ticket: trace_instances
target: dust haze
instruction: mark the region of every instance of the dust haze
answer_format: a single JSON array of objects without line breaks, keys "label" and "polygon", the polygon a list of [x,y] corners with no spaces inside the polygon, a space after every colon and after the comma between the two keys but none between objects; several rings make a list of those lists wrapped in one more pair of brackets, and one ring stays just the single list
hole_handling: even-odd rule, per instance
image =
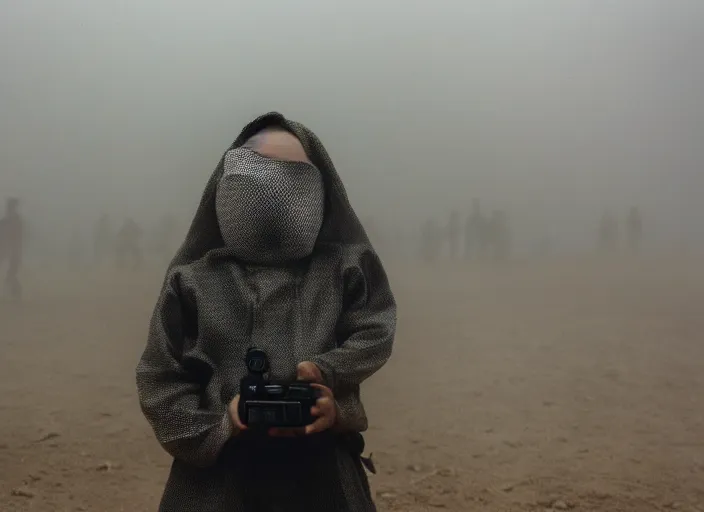
[{"label": "dust haze", "polygon": [[[704,157],[704,4],[696,0],[562,0],[289,2],[81,1],[0,0],[0,200],[17,197],[24,230],[19,272],[0,262],[6,297],[0,303],[0,511],[155,511],[170,464],[138,409],[133,374],[166,265],[182,241],[212,170],[246,122],[273,109],[310,127],[323,141],[391,278],[399,305],[399,327],[393,360],[362,388],[371,426],[366,439],[381,471],[371,479],[379,510],[704,510],[701,394],[703,349]],[[21,285],[22,301],[13,296],[15,277]]]}]

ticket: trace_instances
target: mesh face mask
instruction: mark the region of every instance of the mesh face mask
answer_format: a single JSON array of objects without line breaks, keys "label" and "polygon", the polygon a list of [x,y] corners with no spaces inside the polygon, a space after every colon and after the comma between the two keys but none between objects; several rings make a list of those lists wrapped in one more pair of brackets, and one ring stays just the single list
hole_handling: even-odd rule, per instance
[{"label": "mesh face mask", "polygon": [[247,262],[264,264],[296,260],[309,256],[312,252],[323,221],[324,211],[324,188],[320,171],[309,163],[283,161],[266,158],[248,148],[237,148],[225,154],[223,175],[217,189],[215,207],[220,230],[226,246],[240,259]]}]

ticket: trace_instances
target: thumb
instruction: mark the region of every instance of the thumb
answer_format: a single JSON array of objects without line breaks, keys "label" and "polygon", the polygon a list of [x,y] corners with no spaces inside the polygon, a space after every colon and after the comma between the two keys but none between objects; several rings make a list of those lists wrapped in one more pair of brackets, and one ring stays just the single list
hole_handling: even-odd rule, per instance
[{"label": "thumb", "polygon": [[322,376],[318,366],[311,362],[305,361],[298,364],[297,369],[297,378],[300,380],[310,381],[318,383],[322,382]]}]

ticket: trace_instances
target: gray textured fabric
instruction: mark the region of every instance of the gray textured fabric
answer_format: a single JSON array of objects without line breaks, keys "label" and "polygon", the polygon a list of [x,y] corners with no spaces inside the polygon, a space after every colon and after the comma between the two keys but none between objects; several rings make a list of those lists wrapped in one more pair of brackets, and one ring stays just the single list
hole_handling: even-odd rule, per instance
[{"label": "gray textured fabric", "polygon": [[[383,268],[350,204],[334,167],[318,138],[301,125],[272,112],[250,123],[227,151],[234,149],[260,130],[270,126],[281,126],[297,136],[314,166],[320,171],[325,191],[324,219],[312,254],[303,260],[273,265],[246,264],[224,243],[216,212],[217,189],[224,172],[227,152],[211,176],[186,239],[171,263],[151,321],[147,345],[137,369],[137,382],[141,406],[159,441],[175,459],[160,507],[164,511],[340,511],[366,512],[374,509],[360,457],[341,442],[342,436],[328,432],[299,439],[281,440],[252,438],[242,434],[232,437],[233,428],[227,413],[227,404],[238,393],[239,381],[245,372],[243,361],[247,348],[255,345],[269,352],[272,379],[294,379],[298,362],[309,360],[321,367],[326,383],[333,389],[339,408],[338,426],[341,431],[361,432],[367,428],[367,418],[360,399],[360,384],[383,365],[390,356],[396,324],[396,305]],[[271,473],[271,489],[261,488],[262,477]]]},{"label": "gray textured fabric", "polygon": [[269,264],[302,259],[312,253],[323,220],[324,210],[324,190],[320,172],[309,163],[281,161],[263,157],[251,149],[237,148],[226,153],[223,175],[218,185],[216,195],[216,211],[219,227],[225,244],[239,260],[251,263]]}]

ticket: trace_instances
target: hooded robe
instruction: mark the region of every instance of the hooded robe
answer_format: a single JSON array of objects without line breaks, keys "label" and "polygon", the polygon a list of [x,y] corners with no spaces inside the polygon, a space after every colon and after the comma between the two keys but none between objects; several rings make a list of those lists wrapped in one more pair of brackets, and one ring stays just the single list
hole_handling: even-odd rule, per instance
[{"label": "hooded robe", "polygon": [[[160,507],[163,512],[334,511],[362,512],[375,510],[360,457],[361,447],[347,441],[367,428],[367,418],[360,399],[360,384],[389,360],[396,326],[396,306],[384,269],[353,209],[330,158],[317,137],[304,126],[271,112],[248,124],[227,151],[241,147],[250,137],[268,127],[281,127],[298,137],[313,165],[321,172],[325,193],[324,217],[312,255],[300,261],[270,265],[252,265],[236,259],[224,244],[216,213],[216,191],[223,174],[226,151],[208,182],[186,238],[170,265],[151,321],[147,345],[137,368],[137,384],[141,406],[160,443],[175,458]],[[299,438],[268,438],[242,431],[235,437],[227,406],[238,393],[240,380],[246,373],[244,360],[247,349],[253,346],[266,350],[270,361],[270,377],[275,380],[295,380],[298,362],[313,361],[322,371],[324,383],[333,390],[338,408],[337,429]]]}]

